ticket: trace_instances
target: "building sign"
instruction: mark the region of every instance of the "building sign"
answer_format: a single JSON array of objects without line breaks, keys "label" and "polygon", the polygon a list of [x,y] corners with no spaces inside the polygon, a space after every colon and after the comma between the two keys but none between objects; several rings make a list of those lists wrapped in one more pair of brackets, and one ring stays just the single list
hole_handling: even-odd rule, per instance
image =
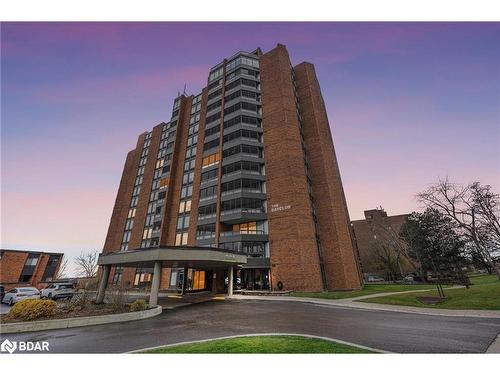
[{"label": "building sign", "polygon": [[272,204],[271,207],[271,212],[276,212],[285,211],[291,209],[291,205],[285,205],[281,206],[278,204]]}]

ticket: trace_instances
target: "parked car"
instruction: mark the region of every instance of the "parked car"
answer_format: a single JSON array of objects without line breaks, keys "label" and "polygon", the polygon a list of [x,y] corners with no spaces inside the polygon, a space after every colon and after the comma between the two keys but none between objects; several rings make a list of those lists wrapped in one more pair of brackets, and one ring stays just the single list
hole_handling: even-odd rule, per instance
[{"label": "parked car", "polygon": [[2,301],[4,297],[5,293],[5,287],[2,285],[0,285],[0,301]]},{"label": "parked car", "polygon": [[376,276],[368,276],[366,281],[369,282],[384,282],[385,280],[383,278]]},{"label": "parked car", "polygon": [[415,277],[412,275],[409,275],[405,276],[403,280],[406,282],[413,282],[415,281]]},{"label": "parked car", "polygon": [[47,298],[55,300],[65,298],[72,298],[75,292],[74,287],[72,283],[54,283],[49,285],[41,290],[41,298]]},{"label": "parked car", "polygon": [[27,299],[40,299],[40,292],[37,288],[31,287],[19,287],[10,290],[6,293],[2,299],[2,303],[8,304],[12,306],[15,303]]}]

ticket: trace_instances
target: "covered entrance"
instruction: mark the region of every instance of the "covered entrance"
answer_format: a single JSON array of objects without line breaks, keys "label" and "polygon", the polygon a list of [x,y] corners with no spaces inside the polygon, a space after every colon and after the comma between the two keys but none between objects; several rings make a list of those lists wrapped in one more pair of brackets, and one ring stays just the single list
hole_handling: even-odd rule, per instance
[{"label": "covered entrance", "polygon": [[[98,265],[103,267],[96,300],[97,304],[103,302],[112,266],[133,267],[139,267],[143,269],[151,269],[151,286],[149,306],[158,306],[158,294],[162,268],[165,267],[180,270],[182,275],[180,288],[183,294],[189,289],[193,290],[205,288],[208,282],[213,284],[212,290],[217,290],[217,286],[225,283],[224,277],[226,273],[228,278],[227,295],[233,295],[233,270],[235,266],[246,264],[248,258],[244,255],[223,249],[202,247],[172,246],[158,247],[103,254],[99,256]],[[140,275],[137,282],[142,282]]]}]

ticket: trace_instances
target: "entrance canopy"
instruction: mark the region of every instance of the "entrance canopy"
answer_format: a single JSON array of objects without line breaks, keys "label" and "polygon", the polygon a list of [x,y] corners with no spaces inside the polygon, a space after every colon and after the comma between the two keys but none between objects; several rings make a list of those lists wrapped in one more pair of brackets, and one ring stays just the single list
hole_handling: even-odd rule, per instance
[{"label": "entrance canopy", "polygon": [[162,267],[182,268],[186,267],[202,270],[225,268],[248,263],[246,255],[241,254],[218,248],[181,246],[161,246],[154,248],[149,248],[103,254],[99,254],[98,265],[143,266],[149,264],[153,266],[155,262],[160,262]]},{"label": "entrance canopy", "polygon": [[[158,301],[158,293],[162,267],[181,268],[192,268],[200,270],[213,270],[228,269],[228,295],[232,295],[233,275],[233,267],[239,265],[247,263],[247,257],[241,254],[232,252],[224,249],[204,247],[172,246],[160,246],[158,247],[103,254],[99,255],[98,265],[102,266],[102,273],[96,299],[97,303],[103,303],[111,266],[153,266],[153,273],[149,304],[151,306],[156,306]],[[183,283],[183,293],[185,292],[187,283],[187,278],[185,277]]]}]

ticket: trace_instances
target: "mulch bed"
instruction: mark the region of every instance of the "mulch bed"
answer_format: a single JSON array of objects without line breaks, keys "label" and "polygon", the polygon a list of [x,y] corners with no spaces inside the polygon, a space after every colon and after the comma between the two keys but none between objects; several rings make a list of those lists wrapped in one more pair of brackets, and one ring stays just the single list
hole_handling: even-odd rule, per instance
[{"label": "mulch bed", "polygon": [[[127,305],[117,306],[113,306],[109,304],[98,304],[90,303],[83,308],[76,306],[72,306],[68,303],[58,303],[56,315],[49,317],[45,317],[31,321],[48,320],[81,317],[115,314],[130,312],[130,307]],[[9,323],[22,322],[22,320],[10,318],[7,314],[0,314],[0,323]]]}]

